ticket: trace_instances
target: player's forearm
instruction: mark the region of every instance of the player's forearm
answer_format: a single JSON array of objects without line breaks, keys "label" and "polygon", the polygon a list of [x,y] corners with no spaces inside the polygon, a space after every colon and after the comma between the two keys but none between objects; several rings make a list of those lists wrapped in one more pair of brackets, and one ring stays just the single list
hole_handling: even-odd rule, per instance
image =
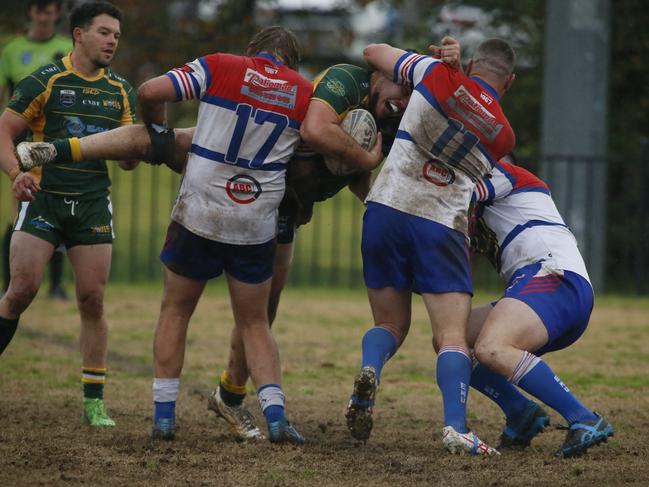
[{"label": "player's forearm", "polygon": [[342,130],[338,124],[326,124],[316,127],[307,127],[300,132],[303,139],[314,151],[326,156],[337,158],[348,164],[363,170],[369,171],[373,169],[376,165],[369,152],[365,150],[351,137]]},{"label": "player's forearm", "polygon": [[15,155],[13,139],[11,135],[0,126],[0,167],[13,181],[20,172],[18,161]]}]

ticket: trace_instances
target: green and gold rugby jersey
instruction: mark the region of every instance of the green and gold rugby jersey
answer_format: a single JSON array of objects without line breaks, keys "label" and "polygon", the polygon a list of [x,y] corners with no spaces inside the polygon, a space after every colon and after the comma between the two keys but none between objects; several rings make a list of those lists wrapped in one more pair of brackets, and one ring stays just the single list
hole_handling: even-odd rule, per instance
[{"label": "green and gold rugby jersey", "polygon": [[[348,111],[358,108],[367,109],[370,89],[370,71],[354,65],[346,64],[339,64],[328,68],[316,76],[313,82],[314,91],[311,99],[316,99],[328,105],[337,113],[341,122],[345,117]],[[332,197],[351,182],[358,175],[337,176],[331,173],[322,161],[318,161],[317,171],[318,182],[317,188],[311,196],[314,201],[322,201]]]},{"label": "green and gold rugby jersey", "polygon": [[0,86],[7,87],[11,95],[18,82],[42,66],[56,61],[62,58],[72,50],[72,42],[70,38],[59,35],[55,35],[47,40],[33,40],[26,36],[15,37],[4,46],[0,55]]},{"label": "green and gold rugby jersey", "polygon": [[317,75],[313,81],[314,89],[312,99],[318,99],[332,108],[339,116],[341,120],[345,117],[348,111],[358,108],[367,108],[370,88],[370,71],[354,65],[346,64],[339,64],[328,68]]},{"label": "green and gold rugby jersey", "polygon": [[[85,76],[73,69],[69,55],[62,59],[39,69],[18,83],[7,108],[27,120],[35,141],[49,141],[62,138],[80,137],[135,123],[135,95],[131,86],[125,79],[107,69],[101,69],[97,75],[91,78]],[[110,183],[105,160],[95,160],[47,165],[43,166],[41,185],[42,190],[49,193],[81,199],[99,198],[108,194]]]}]

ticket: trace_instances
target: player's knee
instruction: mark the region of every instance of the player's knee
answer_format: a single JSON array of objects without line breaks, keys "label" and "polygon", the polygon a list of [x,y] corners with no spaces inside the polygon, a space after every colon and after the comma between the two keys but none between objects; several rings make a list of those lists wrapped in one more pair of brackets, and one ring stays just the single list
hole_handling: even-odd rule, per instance
[{"label": "player's knee", "polygon": [[501,355],[502,347],[495,341],[487,339],[480,339],[476,342],[474,350],[477,360],[484,365],[491,368],[498,365]]},{"label": "player's knee", "polygon": [[9,289],[6,294],[5,298],[11,315],[19,315],[26,310],[33,300],[38,290],[38,286],[29,280],[22,279],[18,276],[12,276]]},{"label": "player's knee", "polygon": [[81,292],[79,292],[77,298],[79,310],[82,316],[92,319],[97,319],[103,317],[103,304],[104,296],[103,289],[99,290],[92,290]]}]

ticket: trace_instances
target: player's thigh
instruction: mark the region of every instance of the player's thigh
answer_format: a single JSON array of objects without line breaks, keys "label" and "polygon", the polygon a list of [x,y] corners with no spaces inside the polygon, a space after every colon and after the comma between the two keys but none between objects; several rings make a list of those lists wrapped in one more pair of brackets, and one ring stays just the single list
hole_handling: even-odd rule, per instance
[{"label": "player's thigh", "polygon": [[103,244],[85,245],[75,245],[67,249],[68,256],[75,276],[75,282],[78,296],[83,296],[89,294],[98,292],[102,293],[107,282],[110,270],[112,257],[112,243],[101,243]]},{"label": "player's thigh", "polygon": [[50,242],[23,231],[14,231],[11,238],[10,251],[10,263],[11,277],[10,290],[12,285],[26,286],[35,289],[39,287],[42,280],[44,269],[51,258],[54,251],[54,245]]},{"label": "player's thigh", "polygon": [[174,315],[191,316],[204,290],[207,280],[203,279],[195,279],[179,274],[164,266],[163,270],[164,282],[164,286],[161,309],[162,313]]},{"label": "player's thigh", "polygon": [[233,314],[237,326],[268,325],[268,319],[267,309],[271,283],[271,277],[259,283],[250,283],[241,281],[229,273],[226,273]]},{"label": "player's thigh", "polygon": [[470,347],[473,347],[489,314],[493,310],[494,304],[490,303],[479,307],[473,307],[471,310],[467,325],[466,333],[467,343]]},{"label": "player's thigh", "polygon": [[498,301],[487,317],[481,331],[476,340],[476,349],[485,346],[490,348],[513,347],[517,349],[534,352],[547,343],[548,339],[548,332],[539,315],[527,304],[517,299],[506,297]]},{"label": "player's thigh", "polygon": [[277,244],[273,267],[273,271],[271,289],[271,293],[279,293],[285,287],[288,277],[294,253],[294,241],[287,243],[279,243]]}]

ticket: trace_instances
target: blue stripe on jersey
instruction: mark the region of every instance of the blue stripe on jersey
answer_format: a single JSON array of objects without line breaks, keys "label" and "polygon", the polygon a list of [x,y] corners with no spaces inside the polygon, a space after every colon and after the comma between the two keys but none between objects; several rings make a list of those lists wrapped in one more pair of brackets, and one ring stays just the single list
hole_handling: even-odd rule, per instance
[{"label": "blue stripe on jersey", "polygon": [[420,83],[415,87],[415,91],[419,92],[426,100],[430,104],[439,112],[445,117],[448,118],[441,106],[437,100],[431,92],[421,83]]},{"label": "blue stripe on jersey", "polygon": [[[236,111],[240,104],[239,103],[223,97],[212,95],[205,94],[200,101],[213,105],[230,110]],[[301,124],[297,120],[286,117],[288,120],[288,127],[290,127],[299,130]],[[263,123],[268,116],[256,116],[257,108],[251,106],[251,114],[258,119],[257,123]],[[270,114],[271,112],[260,110],[264,113]],[[240,105],[246,105],[245,103]],[[259,119],[263,118],[263,120]]]},{"label": "blue stripe on jersey", "polygon": [[194,75],[191,73],[187,73],[191,81],[194,88],[195,96],[195,98],[200,98],[200,94],[201,90],[200,91],[200,86]]},{"label": "blue stripe on jersey", "polygon": [[551,194],[549,190],[543,187],[539,186],[533,187],[535,186],[525,186],[527,187],[516,188],[518,189],[513,189],[509,194],[511,195],[520,193],[533,192],[537,192],[545,194],[549,196],[551,196]]},{"label": "blue stripe on jersey", "polygon": [[409,141],[414,143],[414,139],[412,137],[407,131],[401,130],[397,130],[397,134],[396,132],[395,138]]},{"label": "blue stripe on jersey", "polygon": [[492,86],[482,79],[476,76],[471,76],[473,77],[469,78],[476,82],[488,91],[498,100],[500,99],[500,98],[497,92]]},{"label": "blue stripe on jersey", "polygon": [[205,148],[196,144],[192,144],[190,152],[191,152],[201,157],[217,162],[231,165],[235,165],[242,168],[249,169],[267,171],[281,171],[286,169],[287,163],[283,162],[268,163],[258,167],[250,167],[250,160],[241,158],[238,158],[235,164],[229,163],[225,161],[225,154]]},{"label": "blue stripe on jersey", "polygon": [[393,75],[393,80],[395,83],[399,83],[399,76],[398,74],[400,70],[401,65],[405,59],[414,54],[414,53],[410,52],[406,52],[398,59],[394,66]]},{"label": "blue stripe on jersey", "polygon": [[[207,91],[207,87],[211,86],[212,82],[212,76],[207,63],[204,58],[205,57],[199,57],[198,60],[205,72],[206,78],[205,83],[206,89]],[[200,89],[197,93],[197,96],[200,96]]]},{"label": "blue stripe on jersey", "polygon": [[408,79],[414,82],[414,71],[417,64],[423,60],[429,58],[428,56],[422,56],[417,59],[417,60],[413,62],[408,71]]},{"label": "blue stripe on jersey", "polygon": [[560,226],[565,228],[569,228],[564,224],[558,223],[545,221],[541,220],[531,220],[526,223],[519,225],[513,228],[504,240],[499,249],[496,256],[497,267],[497,271],[500,272],[501,270],[501,260],[502,254],[505,248],[521,233],[525,230],[531,228],[538,226]]},{"label": "blue stripe on jersey", "polygon": [[479,142],[475,145],[485,157],[486,157],[490,164],[492,168],[493,168],[496,163],[495,159],[494,159],[488,151],[482,144],[483,143]]},{"label": "blue stripe on jersey", "polygon": [[488,192],[488,194],[487,201],[492,202],[495,197],[495,189],[492,183],[489,179],[483,179],[484,186],[485,186]]},{"label": "blue stripe on jersey", "polygon": [[183,99],[181,91],[181,89],[176,78],[172,73],[168,72],[167,71],[166,76],[170,78],[174,87],[176,95],[176,101],[182,101]]},{"label": "blue stripe on jersey", "polygon": [[510,183],[513,189],[514,186],[515,187],[517,182],[515,177],[509,171],[505,170],[503,166],[500,163],[496,162],[494,166],[494,167],[498,170],[507,178]]}]

